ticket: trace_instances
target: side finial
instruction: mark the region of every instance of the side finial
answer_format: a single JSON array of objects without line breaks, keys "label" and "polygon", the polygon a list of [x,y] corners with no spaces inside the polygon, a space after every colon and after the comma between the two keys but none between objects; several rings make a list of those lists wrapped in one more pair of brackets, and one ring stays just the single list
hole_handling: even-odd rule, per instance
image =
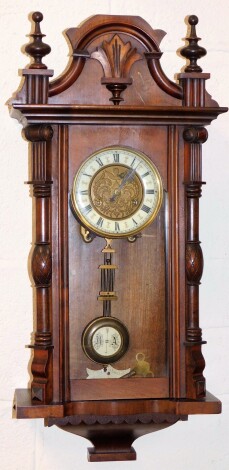
[{"label": "side finial", "polygon": [[190,64],[185,68],[185,72],[202,72],[202,68],[197,64],[197,60],[206,55],[207,53],[206,49],[198,45],[198,41],[202,38],[197,37],[196,32],[196,26],[198,23],[198,18],[196,15],[192,15],[188,17],[188,22],[191,27],[190,35],[185,39],[188,41],[188,45],[184,47],[180,50],[181,55],[186,58],[190,61]]},{"label": "side finial", "polygon": [[43,19],[43,14],[39,12],[34,12],[32,15],[32,20],[34,21],[35,25],[35,29],[33,33],[29,36],[34,40],[25,47],[25,51],[34,59],[34,62],[30,65],[29,69],[47,69],[46,65],[42,63],[42,58],[46,55],[50,53],[51,49],[49,45],[42,42],[42,39],[45,35],[41,33],[40,27],[40,23]]}]

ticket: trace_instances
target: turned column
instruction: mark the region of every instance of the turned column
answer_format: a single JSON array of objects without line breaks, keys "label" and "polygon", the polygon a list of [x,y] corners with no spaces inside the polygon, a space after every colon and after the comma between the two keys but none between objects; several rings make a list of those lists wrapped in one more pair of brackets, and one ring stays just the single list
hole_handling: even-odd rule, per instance
[{"label": "turned column", "polygon": [[[186,322],[186,339],[185,343],[186,349],[186,397],[194,399],[200,397],[205,396],[205,379],[203,375],[203,371],[205,367],[205,362],[201,351],[202,339],[202,331],[199,325],[199,287],[203,270],[203,256],[199,236],[199,200],[201,196],[202,180],[202,145],[207,139],[208,135],[207,130],[203,127],[194,125],[185,128],[183,133],[184,145],[184,161],[186,209],[186,303],[187,307]],[[205,105],[205,81],[209,78],[210,74],[203,74],[201,67],[197,64],[197,60],[206,54],[206,50],[198,45],[199,39],[196,34],[196,26],[198,22],[198,18],[192,14],[188,20],[190,27],[190,35],[186,38],[188,45],[181,49],[181,54],[191,62],[186,67],[184,72],[178,76],[179,82],[183,89],[183,105],[187,107],[203,108]]]},{"label": "turned column", "polygon": [[[34,237],[34,244],[31,261],[31,270],[34,282],[35,292],[35,317],[36,329],[34,337],[34,344],[30,346],[34,351],[31,368],[33,378],[31,386],[31,400],[34,404],[38,402],[46,404],[52,400],[52,344],[51,321],[51,288],[52,266],[51,243],[51,164],[49,157],[49,143],[52,139],[53,133],[51,126],[39,124],[33,125],[28,124],[24,129],[24,136],[30,143],[31,173],[31,179],[27,182],[33,186],[35,227]],[[26,81],[24,86],[26,103],[30,105],[47,103],[48,99],[49,76],[53,75],[52,71],[47,69],[46,65],[42,63],[42,58],[51,51],[50,47],[42,41],[43,35],[40,30],[40,23],[44,17],[41,13],[37,12],[31,16],[35,24],[34,32],[30,35],[32,42],[27,45],[25,50],[33,59],[28,69],[22,70]]]},{"label": "turned column", "polygon": [[34,337],[34,344],[31,346],[34,350],[34,354],[31,367],[33,378],[31,386],[31,394],[32,402],[38,402],[47,403],[51,400],[52,394],[52,366],[51,359],[52,345],[51,322],[51,285],[52,267],[51,244],[51,188],[52,182],[49,178],[47,147],[47,143],[51,140],[53,133],[52,128],[48,126],[32,125],[25,128],[24,132],[25,136],[31,143],[31,153],[32,179],[27,183],[33,185],[35,226],[34,241],[34,245],[31,262],[31,270],[34,282],[35,290],[35,303],[36,331]]}]

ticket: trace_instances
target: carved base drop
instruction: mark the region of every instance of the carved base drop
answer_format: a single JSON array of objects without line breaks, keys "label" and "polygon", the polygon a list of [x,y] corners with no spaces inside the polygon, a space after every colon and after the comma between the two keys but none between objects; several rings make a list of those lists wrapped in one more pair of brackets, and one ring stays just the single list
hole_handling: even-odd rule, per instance
[{"label": "carved base drop", "polygon": [[[61,429],[88,439],[94,447],[88,447],[88,461],[93,462],[118,461],[131,461],[136,460],[137,456],[136,452],[132,445],[135,440],[143,435],[167,428],[168,427],[180,420],[186,421],[188,416],[182,415],[168,415],[157,413],[151,415],[113,416],[115,417],[103,416],[98,417],[92,416],[88,416],[84,419],[86,422],[81,421],[80,425],[70,424],[83,419],[77,416],[68,417],[63,420],[59,420],[51,419],[47,421],[50,426],[52,421]],[[68,424],[62,425],[57,423],[63,421],[68,422]]]}]

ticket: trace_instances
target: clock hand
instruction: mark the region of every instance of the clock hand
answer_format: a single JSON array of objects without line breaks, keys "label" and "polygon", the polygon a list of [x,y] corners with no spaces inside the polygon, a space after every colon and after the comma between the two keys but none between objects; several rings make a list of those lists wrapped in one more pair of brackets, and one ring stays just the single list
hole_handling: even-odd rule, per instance
[{"label": "clock hand", "polygon": [[118,188],[116,189],[114,194],[113,195],[110,199],[110,202],[114,202],[121,190],[126,184],[127,182],[131,181],[134,177],[135,176],[137,167],[134,169],[130,169],[126,174]]}]

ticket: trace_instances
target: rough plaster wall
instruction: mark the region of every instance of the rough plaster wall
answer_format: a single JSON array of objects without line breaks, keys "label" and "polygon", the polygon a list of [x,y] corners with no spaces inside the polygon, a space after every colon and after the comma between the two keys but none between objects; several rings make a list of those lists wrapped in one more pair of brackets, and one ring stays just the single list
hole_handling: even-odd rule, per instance
[{"label": "rough plaster wall", "polygon": [[99,469],[124,470],[130,469],[191,470],[229,470],[228,438],[229,434],[229,382],[228,375],[229,321],[228,311],[229,299],[229,207],[228,188],[229,166],[227,153],[229,134],[228,129],[229,113],[220,117],[209,129],[209,139],[203,150],[203,178],[208,184],[203,189],[203,197],[201,201],[201,237],[205,260],[205,267],[201,290],[201,323],[204,338],[209,344],[203,348],[206,362],[207,389],[223,400],[223,415],[190,417],[188,423],[179,423],[163,431],[140,438],[134,443],[138,454],[138,462],[93,464],[86,461],[86,441],[56,428],[44,429],[42,420],[11,420],[11,406],[14,388],[26,387],[29,380],[28,366],[30,351],[23,346],[29,343],[32,329],[32,295],[27,268],[27,260],[31,245],[31,203],[28,187],[22,184],[27,178],[27,143],[21,138],[19,123],[9,118],[7,108],[4,104],[19,85],[18,69],[22,68],[29,62],[19,48],[29,40],[24,36],[29,33],[30,25],[27,16],[29,12],[40,10],[45,14],[41,30],[47,34],[46,41],[52,46],[52,52],[45,60],[50,69],[54,68],[56,77],[63,70],[67,62],[68,47],[61,32],[66,28],[77,25],[86,18],[95,13],[140,15],[155,28],[163,29],[168,32],[162,43],[164,70],[170,78],[184,65],[176,53],[187,30],[183,20],[187,14],[197,14],[199,18],[198,33],[203,39],[202,44],[207,48],[208,54],[201,62],[205,72],[211,72],[212,76],[207,89],[223,107],[229,104],[228,70],[229,36],[229,0],[173,0],[114,0],[87,0],[83,2],[78,0],[25,0],[18,2],[11,0],[0,0],[1,62],[1,125],[0,129],[1,147],[1,243],[0,361],[0,468],[8,470],[52,470]]}]

